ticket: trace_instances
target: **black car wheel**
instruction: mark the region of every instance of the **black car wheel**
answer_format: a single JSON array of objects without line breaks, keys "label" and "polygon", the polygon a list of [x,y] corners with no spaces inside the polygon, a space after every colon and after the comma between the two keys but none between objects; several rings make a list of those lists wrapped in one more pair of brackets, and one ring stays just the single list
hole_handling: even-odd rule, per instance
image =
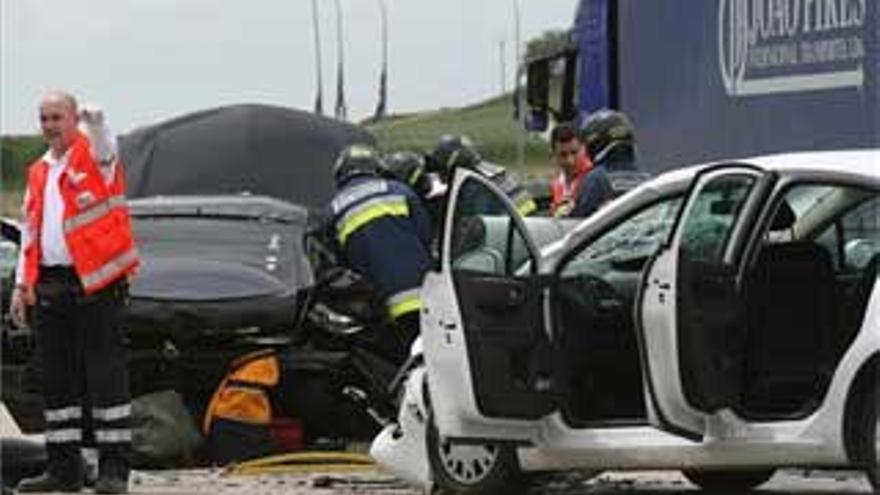
[{"label": "black car wheel", "polygon": [[464,444],[441,438],[431,419],[427,435],[427,442],[429,462],[436,486],[442,493],[457,494],[511,494],[523,491],[519,467],[514,447],[510,445],[497,443],[481,444],[468,443]]},{"label": "black car wheel", "polygon": [[681,471],[687,479],[694,484],[707,491],[730,492],[740,493],[756,487],[766,482],[771,478],[775,471],[774,469],[747,470],[694,470],[690,469]]},{"label": "black car wheel", "polygon": [[880,389],[880,378],[874,374],[880,372],[880,366],[875,365],[867,377],[865,382],[858,384],[856,393],[859,398],[852,409],[849,422],[850,428],[849,434],[851,451],[857,465],[864,470],[875,492],[880,494]]}]

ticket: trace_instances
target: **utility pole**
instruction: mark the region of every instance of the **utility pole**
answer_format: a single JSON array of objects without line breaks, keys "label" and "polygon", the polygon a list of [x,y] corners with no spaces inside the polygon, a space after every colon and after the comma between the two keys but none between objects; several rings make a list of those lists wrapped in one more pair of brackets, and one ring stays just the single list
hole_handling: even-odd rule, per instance
[{"label": "utility pole", "polygon": [[524,74],[524,64],[521,55],[521,48],[522,44],[521,33],[521,22],[520,9],[518,0],[512,0],[515,25],[515,38],[516,76],[515,87],[518,103],[518,120],[519,124],[517,148],[517,165],[524,177],[526,175],[525,164],[526,133],[525,126],[525,110],[524,89],[521,84],[522,78]]},{"label": "utility pole", "polygon": [[337,89],[335,110],[334,114],[337,119],[343,120],[347,120],[347,105],[345,99],[344,68],[344,46],[343,23],[343,16],[341,2],[340,0],[336,0],[335,4],[336,8],[337,40],[337,54],[338,58],[337,69]]},{"label": "utility pole", "polygon": [[388,27],[387,6],[385,0],[378,0],[380,10],[381,20],[382,63],[379,85],[379,97],[373,119],[378,120],[386,116],[387,111],[388,59]]},{"label": "utility pole", "polygon": [[314,105],[314,112],[319,115],[323,115],[323,88],[322,63],[320,29],[318,7],[317,0],[312,0],[313,27],[316,71],[316,95]]},{"label": "utility pole", "polygon": [[506,92],[506,44],[503,38],[499,42],[499,51],[500,73],[500,85],[501,93],[503,96]]}]

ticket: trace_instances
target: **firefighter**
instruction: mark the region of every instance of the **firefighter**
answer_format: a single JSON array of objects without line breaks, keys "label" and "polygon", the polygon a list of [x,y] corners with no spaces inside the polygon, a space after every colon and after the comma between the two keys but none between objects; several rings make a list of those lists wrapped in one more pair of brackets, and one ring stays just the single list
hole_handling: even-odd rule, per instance
[{"label": "firefighter", "polygon": [[387,156],[383,163],[382,177],[400,181],[408,185],[422,200],[430,221],[432,239],[436,239],[440,228],[444,207],[446,188],[435,173],[429,173],[426,169],[426,161],[423,155],[410,151],[397,151]]},{"label": "firefighter", "polygon": [[130,409],[126,350],[120,325],[127,294],[127,280],[139,263],[124,197],[124,173],[117,158],[116,141],[105,125],[102,111],[93,108],[79,111],[74,96],[56,91],[44,96],[39,107],[41,129],[50,149],[29,167],[23,211],[22,247],[10,312],[18,325],[26,326],[25,307],[32,307],[38,353],[42,368],[48,462],[45,474],[19,482],[18,492],[79,491],[84,484],[84,466],[79,450],[83,439],[83,417],[90,415],[99,452],[98,478],[95,493],[127,493],[131,436],[129,427]]},{"label": "firefighter", "polygon": [[582,208],[582,216],[589,216],[610,200],[642,182],[647,178],[647,174],[638,172],[635,163],[635,144],[634,129],[630,120],[623,112],[607,109],[601,109],[591,114],[582,124],[580,135],[588,156],[593,164],[593,168],[587,173],[581,185],[581,193],[585,198],[585,203]]},{"label": "firefighter", "polygon": [[377,336],[380,344],[396,362],[401,363],[406,359],[410,345],[419,333],[419,314],[422,305],[420,291],[422,280],[430,265],[429,249],[431,238],[429,217],[418,196],[402,182],[380,177],[382,163],[374,149],[363,145],[355,145],[343,151],[335,164],[334,171],[337,192],[329,207],[330,230],[340,260],[359,273],[371,283],[385,303],[386,311],[398,334]]},{"label": "firefighter", "polygon": [[[494,183],[510,198],[521,215],[526,216],[532,214],[537,210],[537,206],[531,195],[519,181],[503,167],[483,160],[470,139],[464,136],[444,135],[440,139],[435,147],[426,157],[426,165],[429,172],[438,174],[447,186],[451,186],[450,182],[453,170],[457,167],[463,167],[471,169],[490,179]],[[488,210],[482,213],[493,213]]]}]

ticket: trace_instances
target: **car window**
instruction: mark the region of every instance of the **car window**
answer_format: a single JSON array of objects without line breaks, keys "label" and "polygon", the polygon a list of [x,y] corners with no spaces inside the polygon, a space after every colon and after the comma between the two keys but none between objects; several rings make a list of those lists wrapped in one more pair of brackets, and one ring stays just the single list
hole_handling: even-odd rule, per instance
[{"label": "car window", "polygon": [[465,270],[502,275],[514,275],[518,272],[517,268],[526,265],[532,258],[525,236],[516,223],[506,205],[498,195],[481,182],[474,179],[467,179],[460,188],[453,214],[450,254],[451,267],[455,270]]},{"label": "car window", "polygon": [[825,228],[821,234],[817,237],[816,242],[826,248],[833,258],[835,267],[842,271],[859,271],[864,269],[875,255],[880,254],[880,197],[875,193],[872,197],[862,201],[856,208],[852,208],[846,211],[834,222]]},{"label": "car window", "polygon": [[580,252],[565,265],[561,271],[562,277],[588,273],[593,275],[600,276],[613,269],[629,271],[640,271],[642,265],[668,236],[676,217],[682,198],[674,197],[659,202],[638,211],[623,220],[598,238],[584,246]]},{"label": "car window", "polygon": [[680,245],[680,255],[694,261],[713,263],[721,262],[730,236],[734,228],[740,212],[749,196],[750,192],[756,181],[756,177],[751,175],[739,174],[735,175],[723,175],[708,182],[698,192],[683,224]]}]

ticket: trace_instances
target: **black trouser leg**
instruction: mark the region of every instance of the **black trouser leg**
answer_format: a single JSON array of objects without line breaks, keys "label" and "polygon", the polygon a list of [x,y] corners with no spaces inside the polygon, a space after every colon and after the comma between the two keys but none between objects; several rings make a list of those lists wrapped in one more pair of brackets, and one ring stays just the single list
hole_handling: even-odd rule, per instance
[{"label": "black trouser leg", "polygon": [[99,451],[99,478],[109,478],[127,480],[129,472],[129,459],[131,443],[130,416],[130,396],[128,376],[127,353],[124,343],[121,322],[125,298],[125,287],[120,284],[115,284],[95,294],[82,297],[78,303],[77,326],[83,339],[83,353],[87,381],[86,388],[91,409],[91,414],[95,440]]},{"label": "black trouser leg", "polygon": [[34,320],[38,357],[42,374],[42,382],[45,405],[45,431],[49,461],[47,471],[56,478],[69,481],[82,480],[82,466],[79,449],[82,438],[82,422],[81,387],[84,380],[78,348],[78,336],[71,322],[76,309],[75,286],[65,279],[49,278],[40,281],[37,289],[38,299]]},{"label": "black trouser leg", "polygon": [[392,334],[381,336],[387,341],[386,345],[392,350],[394,362],[399,365],[403,364],[407,359],[409,355],[411,345],[419,334],[420,318],[420,312],[416,310],[403,314],[396,318],[391,329]]}]

